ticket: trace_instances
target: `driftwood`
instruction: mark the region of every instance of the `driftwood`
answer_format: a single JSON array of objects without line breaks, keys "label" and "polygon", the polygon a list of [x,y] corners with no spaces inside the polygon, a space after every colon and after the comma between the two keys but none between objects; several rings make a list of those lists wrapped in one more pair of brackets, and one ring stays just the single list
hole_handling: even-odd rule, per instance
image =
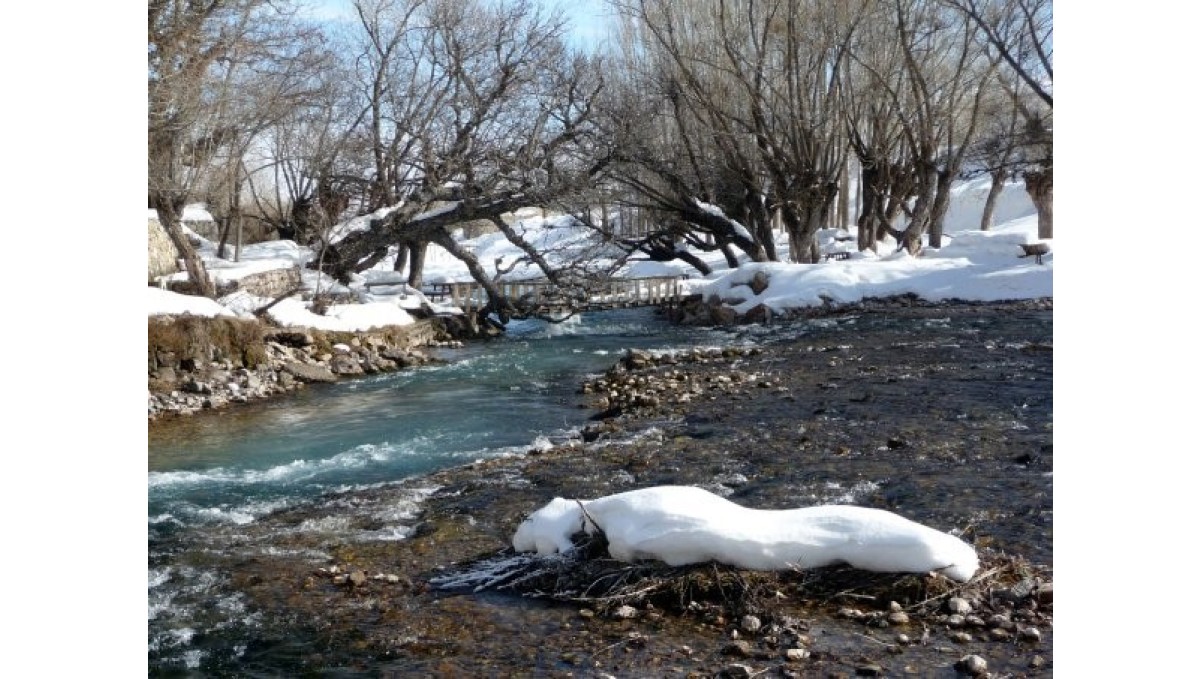
[{"label": "driftwood", "polygon": [[604,615],[626,605],[680,613],[717,613],[739,616],[748,612],[769,610],[775,602],[801,600],[834,608],[849,605],[883,609],[891,602],[900,602],[911,616],[934,616],[950,597],[961,596],[984,600],[1026,599],[1052,587],[1048,571],[1016,557],[1000,554],[982,555],[980,572],[967,583],[959,583],[938,575],[870,572],[843,565],[806,569],[800,565],[785,571],[751,571],[714,562],[674,567],[658,561],[621,562],[610,558],[602,531],[591,535],[575,534],[574,549],[542,557],[532,553],[519,553],[510,548],[456,566],[429,581],[434,588],[453,591],[503,591],[518,595],[586,605]]}]

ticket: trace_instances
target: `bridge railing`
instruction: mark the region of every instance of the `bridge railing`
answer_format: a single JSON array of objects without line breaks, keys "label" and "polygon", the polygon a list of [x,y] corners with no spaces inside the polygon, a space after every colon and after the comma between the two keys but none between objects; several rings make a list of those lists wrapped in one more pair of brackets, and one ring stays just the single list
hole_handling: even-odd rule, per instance
[{"label": "bridge railing", "polygon": [[[545,280],[507,281],[498,283],[497,288],[508,298],[522,301],[523,305],[542,310],[559,312],[600,310],[640,306],[656,306],[676,303],[681,297],[680,276],[666,276],[608,280],[591,284],[582,289],[583,294],[568,295],[567,291]],[[444,300],[468,313],[484,308],[488,301],[486,291],[477,282],[432,283],[424,290],[427,296]]]}]

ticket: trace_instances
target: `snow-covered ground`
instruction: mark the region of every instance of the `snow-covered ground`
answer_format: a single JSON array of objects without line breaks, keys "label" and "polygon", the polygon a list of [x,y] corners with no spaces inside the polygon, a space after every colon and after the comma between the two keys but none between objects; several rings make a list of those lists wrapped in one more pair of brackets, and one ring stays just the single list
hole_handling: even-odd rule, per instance
[{"label": "snow-covered ground", "polygon": [[[910,293],[931,301],[952,299],[987,301],[1052,297],[1054,254],[1045,255],[1041,266],[1031,257],[1021,258],[1021,244],[1037,242],[1037,218],[1022,184],[1009,184],[1001,195],[995,214],[997,225],[987,232],[979,231],[979,220],[990,179],[985,177],[955,186],[941,249],[928,248],[916,258],[886,242],[875,252],[857,252],[852,232],[830,229],[817,234],[823,252],[847,251],[850,258],[813,264],[749,263],[730,271],[719,252],[697,253],[714,271],[704,278],[684,262],[650,262],[633,258],[617,268],[619,253],[599,242],[570,218],[524,211],[514,228],[553,264],[573,261],[595,269],[613,268],[619,277],[688,276],[688,290],[743,300],[733,308],[742,313],[762,303],[776,311],[823,304],[827,300],[839,303]],[[430,302],[420,292],[403,285],[403,277],[393,272],[394,254],[358,276],[346,287],[305,267],[315,253],[288,240],[244,246],[240,263],[218,258],[215,244],[200,238],[199,252],[217,284],[274,269],[299,267],[307,289],[347,294],[362,303],[333,305],[324,316],[313,313],[300,299],[289,299],[272,307],[269,313],[278,323],[336,330],[364,330],[375,326],[412,323],[408,312]],[[153,289],[148,292],[148,314],[243,315],[272,301],[238,292],[213,302]],[[502,233],[491,233],[461,242],[489,272],[503,271],[503,279],[518,280],[541,277],[541,273]],[[423,279],[429,283],[470,282],[466,266],[437,245],[429,246]],[[360,217],[334,228],[339,237],[365,227],[368,217]],[[759,272],[766,274],[770,286],[757,296],[745,285]],[[777,242],[781,252],[787,252],[786,233]],[[196,208],[188,208],[192,216],[203,214]],[[378,218],[394,207],[372,214]],[[182,271],[171,278],[184,279]]]}]

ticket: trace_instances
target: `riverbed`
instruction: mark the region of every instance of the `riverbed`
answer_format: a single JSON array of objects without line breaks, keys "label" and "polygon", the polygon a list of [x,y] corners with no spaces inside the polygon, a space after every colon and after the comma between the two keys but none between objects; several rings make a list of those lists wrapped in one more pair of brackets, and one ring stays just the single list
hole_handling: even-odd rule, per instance
[{"label": "riverbed", "polygon": [[[383,673],[473,676],[714,674],[735,661],[724,652],[736,623],[687,613],[644,611],[631,620],[584,614],[585,607],[495,593],[443,592],[428,584],[459,564],[504,549],[519,520],[554,496],[590,497],[666,483],[702,485],[748,507],[779,508],[838,502],[885,508],[964,537],[989,554],[1019,555],[1047,577],[1052,555],[1052,311],[1047,303],[861,308],[773,327],[691,331],[660,326],[646,311],[583,321],[577,328],[532,328],[491,347],[471,347],[443,367],[308,390],[295,398],[151,430],[149,612],[151,673]],[[1042,611],[1037,641],[1001,643],[980,629],[966,642],[933,618],[906,632],[929,643],[898,647],[897,633],[837,618],[811,602],[793,601],[772,615],[804,619],[812,655],[801,668],[760,642],[746,662],[756,670],[850,672],[876,665],[891,674],[953,675],[958,657],[976,652],[1002,673],[1033,674],[1052,671],[1052,626]],[[635,347],[684,355],[697,346],[729,349],[645,368],[648,376],[675,371],[709,388],[595,422],[595,396],[579,390]],[[334,566],[343,574],[359,569],[371,579],[357,588],[337,581]],[[459,369],[461,392],[441,381]]]}]

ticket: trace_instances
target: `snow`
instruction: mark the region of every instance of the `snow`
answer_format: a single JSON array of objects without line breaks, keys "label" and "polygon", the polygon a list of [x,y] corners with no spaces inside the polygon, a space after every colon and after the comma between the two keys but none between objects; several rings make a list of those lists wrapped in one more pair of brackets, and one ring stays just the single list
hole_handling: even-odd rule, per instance
[{"label": "snow", "polygon": [[961,539],[883,510],[844,505],[830,505],[784,510],[762,510],[745,508],[699,487],[661,486],[625,492],[592,500],[569,500],[558,497],[528,517],[517,529],[511,544],[519,552],[536,551],[540,557],[572,550],[571,536],[582,531],[590,535],[598,529],[607,537],[611,558],[626,562],[652,558],[676,566],[714,561],[751,570],[782,570],[820,567],[844,563],[860,569],[881,572],[938,572],[957,581],[967,582],[980,566],[975,550]]},{"label": "snow", "polygon": [[[990,179],[983,177],[954,186],[941,249],[927,247],[915,258],[888,240],[879,244],[878,251],[857,252],[853,231],[829,229],[817,233],[822,252],[849,252],[849,259],[806,264],[748,262],[743,255],[741,267],[730,270],[720,252],[694,252],[714,270],[704,278],[683,261],[653,262],[634,257],[622,263],[622,253],[566,215],[544,215],[537,209],[519,210],[513,228],[554,266],[572,264],[595,271],[612,270],[617,278],[684,276],[684,292],[719,296],[741,314],[762,303],[775,312],[830,303],[853,303],[866,298],[911,294],[930,301],[957,300],[990,301],[1053,297],[1054,253],[1044,256],[1040,266],[1033,257],[1020,258],[1022,244],[1038,242],[1036,213],[1021,183],[1007,184],[994,212],[997,225],[988,231],[979,231],[979,220]],[[318,255],[311,249],[286,240],[244,246],[240,263],[216,257],[216,245],[187,230],[215,282],[225,285],[252,274],[282,268],[299,268],[308,293],[319,290],[356,298],[362,305],[335,306],[324,316],[313,313],[298,299],[280,303],[270,312],[277,322],[345,330],[364,330],[375,325],[412,323],[411,313],[426,305],[442,313],[462,313],[458,308],[433,304],[419,291],[405,285],[405,275],[394,273],[396,247],[372,269],[361,273],[347,287],[306,267]],[[501,233],[493,232],[470,239],[458,238],[459,246],[473,253],[488,273],[509,281],[542,278],[543,272]],[[466,266],[441,247],[429,245],[423,279],[428,283],[471,282]],[[162,291],[150,295],[149,314],[196,313],[219,314],[213,306]],[[244,316],[272,301],[240,293],[219,300],[228,314]],[[368,220],[388,215],[400,205],[350,220],[334,229],[336,239],[366,227]],[[767,277],[768,287],[756,296],[747,284],[760,272]],[[423,214],[426,218],[454,208],[452,202]],[[776,242],[779,253],[788,252],[786,233]],[[721,215],[719,207],[698,202],[700,209]],[[178,271],[169,280],[186,280],[186,274]],[[202,210],[202,206],[189,206],[190,215]]]},{"label": "snow", "polygon": [[149,307],[153,310],[152,314],[173,315],[189,314],[202,317],[233,316],[238,315],[216,302],[205,297],[183,295],[148,286],[147,291]]}]

